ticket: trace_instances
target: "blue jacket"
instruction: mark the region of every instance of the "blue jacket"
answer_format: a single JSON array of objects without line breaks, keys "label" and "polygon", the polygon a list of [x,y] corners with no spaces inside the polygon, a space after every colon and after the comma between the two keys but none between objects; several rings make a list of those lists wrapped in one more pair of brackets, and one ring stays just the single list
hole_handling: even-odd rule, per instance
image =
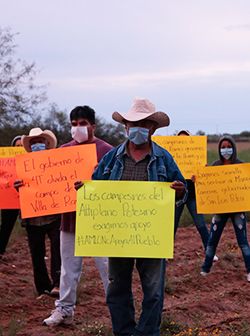
[{"label": "blue jacket", "polygon": [[[148,172],[149,181],[161,181],[172,182],[176,180],[182,181],[186,186],[186,182],[173,158],[169,152],[152,141],[152,146],[151,157],[147,168]],[[95,180],[120,180],[123,173],[124,165],[124,159],[123,157],[125,153],[126,142],[122,143],[122,144],[111,150],[102,158],[93,174],[92,179]],[[182,200],[183,203],[186,199],[187,195],[185,194]]]}]

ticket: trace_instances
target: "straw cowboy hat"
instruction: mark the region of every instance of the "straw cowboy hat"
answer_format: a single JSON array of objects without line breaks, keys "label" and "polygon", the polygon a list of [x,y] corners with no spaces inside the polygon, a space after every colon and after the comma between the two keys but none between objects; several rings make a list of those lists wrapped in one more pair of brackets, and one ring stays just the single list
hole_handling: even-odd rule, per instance
[{"label": "straw cowboy hat", "polygon": [[21,141],[25,150],[28,152],[31,152],[30,141],[35,138],[38,137],[44,138],[46,141],[46,149],[50,149],[55,148],[57,144],[57,140],[56,137],[53,132],[49,130],[45,130],[43,131],[39,128],[34,128],[30,130],[29,135],[23,135],[21,139]]},{"label": "straw cowboy hat", "polygon": [[155,121],[157,124],[157,128],[168,126],[170,122],[169,118],[167,114],[163,112],[156,111],[155,105],[153,103],[146,99],[142,99],[136,98],[133,103],[132,107],[130,109],[127,113],[123,113],[115,112],[112,115],[113,120],[123,124],[127,121],[136,122],[134,121],[139,121],[145,119],[152,120],[150,121]]}]

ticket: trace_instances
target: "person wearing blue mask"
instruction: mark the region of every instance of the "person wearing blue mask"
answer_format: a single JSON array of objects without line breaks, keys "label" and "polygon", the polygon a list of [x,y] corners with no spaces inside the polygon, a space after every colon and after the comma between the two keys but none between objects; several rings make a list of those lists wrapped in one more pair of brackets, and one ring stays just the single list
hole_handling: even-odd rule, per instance
[{"label": "person wearing blue mask", "polygon": [[[122,113],[114,112],[112,118],[116,121],[124,125],[127,133],[127,140],[123,143],[110,151],[101,160],[93,175],[93,180],[114,180],[153,181],[172,182],[171,186],[176,192],[176,202],[184,202],[186,198],[185,180],[170,153],[152,141],[151,138],[156,129],[169,125],[169,118],[166,113],[156,111],[154,104],[146,99],[135,99],[134,103],[128,113]],[[127,335],[139,335],[156,336],[160,335],[160,327],[164,296],[164,287],[166,263],[165,259],[143,258],[122,258],[109,258],[109,279],[110,281],[107,292],[107,302],[111,315],[113,331],[114,335],[118,336]],[[132,291],[132,274],[135,265],[139,273],[143,294],[142,310],[138,322],[135,321],[135,312]],[[78,189],[83,183],[77,182],[74,187]]]},{"label": "person wearing blue mask", "polygon": [[[60,246],[60,215],[52,215],[29,218],[22,220],[22,224],[26,229],[28,238],[28,242],[32,261],[35,286],[38,294],[38,299],[40,299],[46,294],[53,296],[58,296],[59,294],[60,271],[61,267]],[[53,132],[49,130],[42,131],[40,128],[34,128],[30,130],[29,135],[22,135],[21,142],[24,148],[28,152],[36,152],[56,148],[57,140]],[[47,235],[50,241],[51,251],[50,273],[51,277],[49,276],[45,260],[46,252],[46,239]],[[14,186],[17,190],[24,185],[22,180],[16,180]]]},{"label": "person wearing blue mask", "polygon": [[[243,212],[239,213],[233,213],[217,214],[213,216],[211,226],[210,232],[207,245],[205,258],[204,262],[202,266],[201,275],[205,276],[209,273],[213,263],[217,247],[221,236],[225,226],[229,218],[231,219],[235,232],[238,244],[242,252],[243,257],[247,273],[247,281],[250,282],[250,249],[249,244],[247,238],[247,231],[246,227],[247,221],[246,214]],[[219,160],[215,161],[212,165],[215,166],[233,164],[238,164],[243,162],[237,158],[237,151],[235,142],[232,136],[228,135],[224,135],[219,141],[218,148],[219,156]]]}]

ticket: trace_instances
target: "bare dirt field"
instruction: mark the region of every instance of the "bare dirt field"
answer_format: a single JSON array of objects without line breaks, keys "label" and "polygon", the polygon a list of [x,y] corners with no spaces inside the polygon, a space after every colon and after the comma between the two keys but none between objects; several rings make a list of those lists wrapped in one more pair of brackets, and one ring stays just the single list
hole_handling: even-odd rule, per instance
[{"label": "bare dirt field", "polygon": [[[238,141],[237,144],[237,148],[238,152],[244,151],[245,150],[250,150],[250,141]],[[208,150],[217,151],[218,149],[218,142],[208,142],[207,147],[208,145]]]},{"label": "bare dirt field", "polygon": [[[206,277],[200,277],[200,268],[204,255],[198,233],[194,227],[180,228],[177,233],[175,248],[175,259],[168,262],[166,290],[163,319],[163,328],[162,335],[196,336],[215,335],[227,336],[231,335],[244,336],[250,335],[250,284],[246,280],[246,273],[241,254],[237,246],[231,223],[229,222],[222,237],[218,250],[219,261],[215,263],[211,273]],[[105,303],[103,289],[92,259],[85,258],[84,272],[79,287],[74,326],[50,328],[42,325],[42,321],[54,307],[54,299],[48,296],[38,301],[34,291],[31,262],[25,235],[23,234],[12,239],[5,257],[0,263],[0,335],[15,336],[13,335],[34,336],[64,335],[68,336],[79,335],[112,335],[109,313]],[[135,305],[138,312],[141,298],[139,282],[136,274],[134,281]]]}]

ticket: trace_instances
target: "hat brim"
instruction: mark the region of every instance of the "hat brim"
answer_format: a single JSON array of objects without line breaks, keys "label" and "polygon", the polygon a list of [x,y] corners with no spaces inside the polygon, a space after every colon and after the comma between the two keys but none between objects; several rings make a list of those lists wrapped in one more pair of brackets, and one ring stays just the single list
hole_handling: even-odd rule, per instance
[{"label": "hat brim", "polygon": [[46,149],[51,149],[56,148],[57,142],[56,138],[52,132],[48,131],[44,131],[43,133],[37,135],[31,136],[22,135],[21,141],[25,150],[28,152],[31,152],[31,148],[30,143],[31,139],[38,138],[44,138],[46,141]]},{"label": "hat brim", "polygon": [[157,123],[157,128],[165,127],[169,125],[170,124],[170,120],[167,114],[163,112],[157,111],[159,112],[155,112],[150,115],[147,113],[133,114],[135,113],[125,113],[123,114],[116,111],[112,115],[113,120],[114,120],[120,123],[125,124],[127,120],[128,121],[134,122],[146,119],[149,120],[153,121]]}]

